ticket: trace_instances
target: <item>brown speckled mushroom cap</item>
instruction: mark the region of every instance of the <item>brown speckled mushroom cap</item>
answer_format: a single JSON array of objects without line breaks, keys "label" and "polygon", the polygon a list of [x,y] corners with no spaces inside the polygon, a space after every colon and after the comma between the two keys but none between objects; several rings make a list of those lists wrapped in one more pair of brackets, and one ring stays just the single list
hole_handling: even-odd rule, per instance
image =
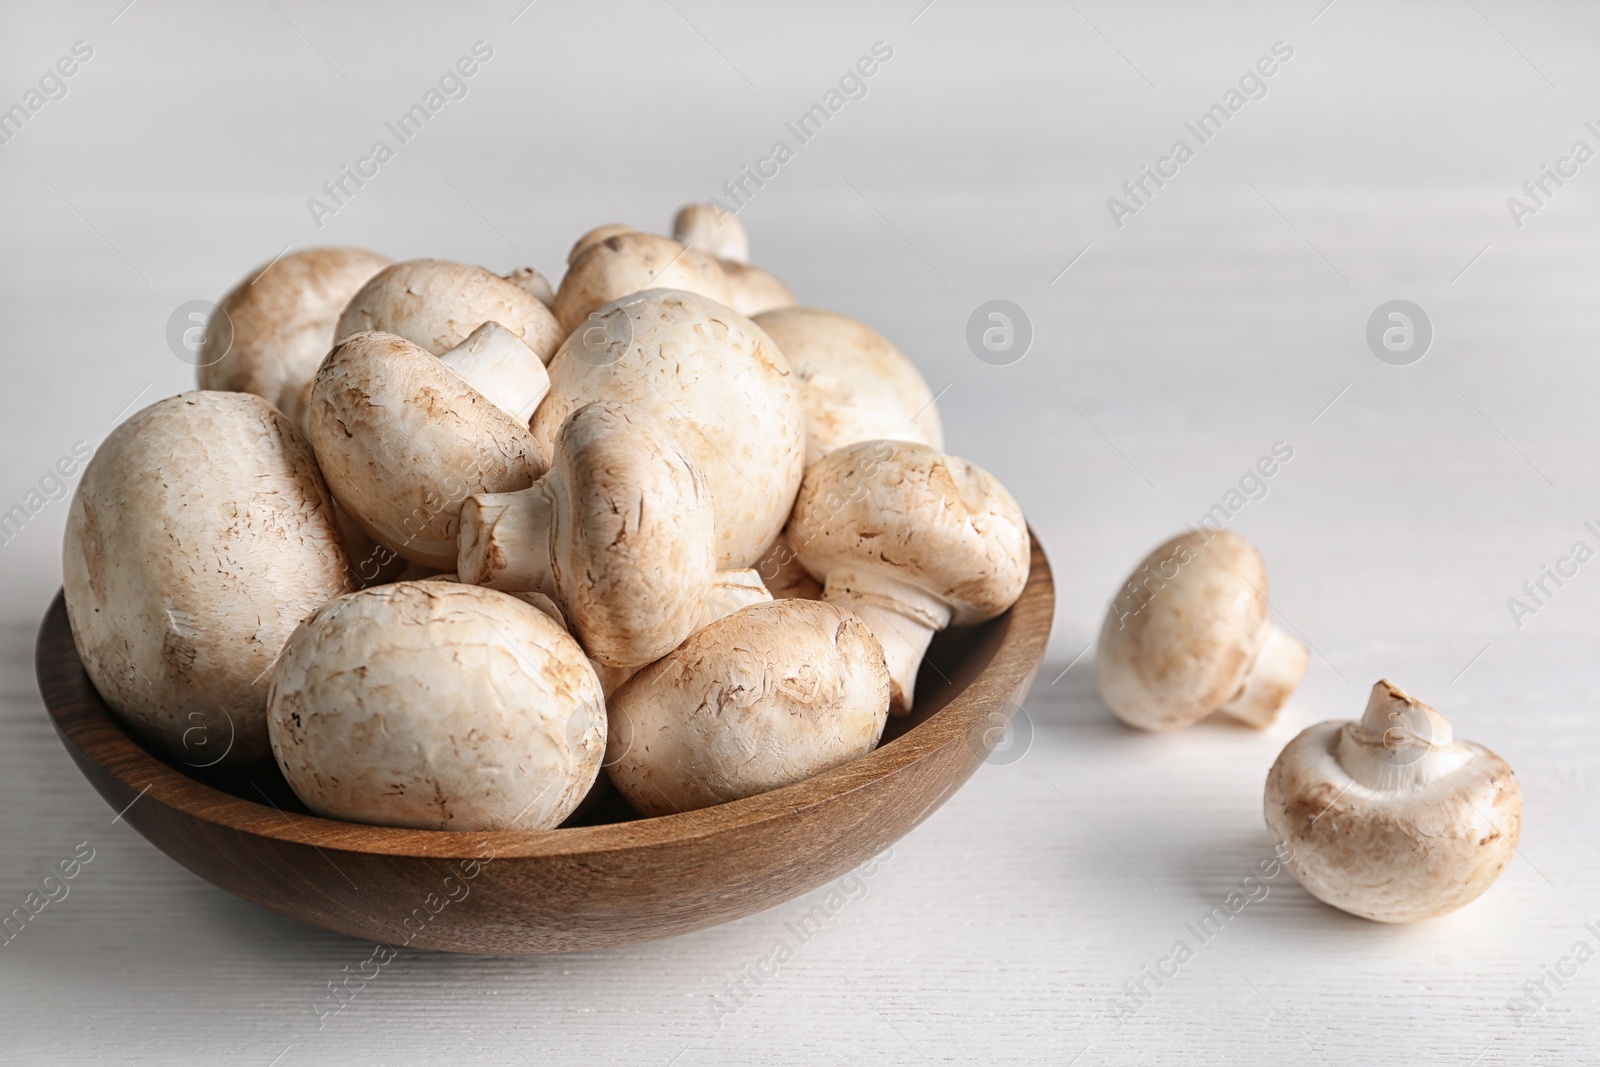
[{"label": "brown speckled mushroom cap", "polygon": [[880,647],[863,622],[846,610],[818,601],[784,600],[750,605],[695,632],[676,650],[642,670],[612,695],[607,767],[612,781],[635,808],[645,815],[671,814],[759,794],[812,776],[872,751],[886,722],[890,683]]},{"label": "brown speckled mushroom cap", "polygon": [[948,626],[976,624],[999,615],[1019,598],[1029,570],[1030,540],[1019,505],[996,479],[975,465],[922,444],[896,441],[865,441],[833,451],[808,468],[785,534],[804,567],[824,585],[824,599],[862,615],[884,646],[895,688],[894,711],[902,714],[911,708],[916,671],[933,633]]},{"label": "brown speckled mushroom cap", "polygon": [[[547,464],[524,421],[495,403],[445,360],[392,333],[354,334],[328,355],[313,384],[310,419],[311,438],[321,467],[338,504],[380,544],[414,562],[443,571],[455,568],[458,515],[464,501],[475,493],[524,490],[545,472]],[[508,334],[486,331],[509,349],[522,343]],[[517,370],[525,371],[538,363],[524,347]],[[475,334],[458,351],[470,354]]]},{"label": "brown speckled mushroom cap", "polygon": [[1233,532],[1203,530],[1181,534],[1155,549],[1134,571],[1110,605],[1101,630],[1096,655],[1096,679],[1103,698],[1117,716],[1134,727],[1156,731],[1184,728],[1218,711],[1260,728],[1271,724],[1304,675],[1310,659],[1306,646],[1280,631],[1269,619],[1266,563],[1251,542]]},{"label": "brown speckled mushroom cap", "polygon": [[337,341],[360,332],[379,331],[399,335],[437,356],[458,346],[485,322],[495,321],[524,341],[542,361],[548,361],[564,335],[551,312],[530,289],[479,266],[437,259],[419,259],[395,263],[371,278],[351,300],[338,320]]},{"label": "brown speckled mushroom cap", "polygon": [[574,810],[598,775],[605,746],[606,720],[598,679],[575,641],[546,614],[508,594],[434,579],[372,587],[330,602],[304,623],[290,639],[273,677],[268,719],[273,754],[295,794],[313,811],[328,818],[421,829],[482,831],[554,828]]},{"label": "brown speckled mushroom cap", "polygon": [[134,414],[109,434],[86,467],[68,513],[63,551],[63,590],[75,643],[87,673],[106,702],[139,733],[192,767],[267,758],[265,707],[272,664],[296,625],[323,602],[353,588],[328,492],[306,439],[278,409],[250,393],[199,391],[164,399]]},{"label": "brown speckled mushroom cap", "polygon": [[625,296],[651,289],[672,289],[701,294],[720,304],[730,305],[732,297],[724,271],[711,255],[698,249],[688,248],[667,237],[627,229],[589,244],[580,251],[560,283],[553,307],[564,337],[571,334],[592,312]]},{"label": "brown speckled mushroom cap", "polygon": [[887,439],[918,442],[943,451],[944,441],[941,422],[933,393],[913,363],[883,336],[861,322],[831,311],[792,307],[761,313],[754,318],[784,354],[801,385],[801,397],[806,410],[808,466],[838,448],[861,441]]},{"label": "brown speckled mushroom cap", "polygon": [[463,506],[458,541],[460,579],[499,588],[543,591],[555,601],[591,657],[613,667],[652,662],[678,645],[694,629],[716,569],[715,512],[705,479],[671,427],[645,409],[616,401],[586,404],[566,420],[555,440],[551,470],[536,485],[519,493],[474,495]]},{"label": "brown speckled mushroom cap", "polygon": [[1324,902],[1359,916],[1381,922],[1409,922],[1454,911],[1482,895],[1511,860],[1520,837],[1522,798],[1515,776],[1502,758],[1479,744],[1455,740],[1450,724],[1438,712],[1384,680],[1375,684],[1362,720],[1325,722],[1306,729],[1284,748],[1267,776],[1263,809],[1270,832],[1292,851],[1284,863],[1307,890]]},{"label": "brown speckled mushroom cap", "polygon": [[531,429],[547,455],[561,424],[579,407],[598,400],[621,401],[645,408],[670,425],[705,476],[716,510],[719,568],[747,567],[759,559],[784,525],[801,478],[804,456],[804,423],[798,390],[788,365],[766,334],[741,314],[706,297],[676,290],[652,290],[622,299],[600,311],[597,331],[619,339],[612,350],[597,350],[584,343],[582,332],[568,338],[550,364],[551,391],[534,415]]},{"label": "brown speckled mushroom cap", "polygon": [[621,234],[638,232],[634,226],[618,223],[612,223],[599,225],[586,232],[575,241],[566,258],[566,263],[569,268],[580,256],[592,246],[613,236]]},{"label": "brown speckled mushroom cap", "polygon": [[305,429],[305,390],[334,341],[336,323],[349,300],[371,277],[390,263],[389,258],[359,248],[319,247],[288,253],[266,267],[253,272],[227,293],[208,327],[197,374],[201,390],[241,391],[262,396]]}]

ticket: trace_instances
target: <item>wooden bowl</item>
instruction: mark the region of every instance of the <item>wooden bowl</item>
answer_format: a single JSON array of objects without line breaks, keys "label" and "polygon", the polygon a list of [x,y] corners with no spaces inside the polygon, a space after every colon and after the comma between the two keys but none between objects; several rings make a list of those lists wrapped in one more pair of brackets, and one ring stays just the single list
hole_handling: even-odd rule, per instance
[{"label": "wooden bowl", "polygon": [[528,953],[588,950],[671,936],[753,914],[834,880],[877,854],[917,825],[973,773],[1023,700],[1046,651],[1055,593],[1048,563],[1035,538],[1027,587],[1010,612],[987,624],[938,634],[921,669],[913,715],[891,720],[882,744],[868,756],[792,786],[720,806],[663,817],[639,818],[612,792],[558,829],[544,831],[454,832],[399,829],[328,820],[307,813],[275,769],[197,771],[144,748],[111,714],[82,669],[59,593],[43,622],[35,656],[40,688],[58,734],[79,768],[111,807],[158,848],[208,881],[248,901],[316,926],[376,942],[472,953]]}]

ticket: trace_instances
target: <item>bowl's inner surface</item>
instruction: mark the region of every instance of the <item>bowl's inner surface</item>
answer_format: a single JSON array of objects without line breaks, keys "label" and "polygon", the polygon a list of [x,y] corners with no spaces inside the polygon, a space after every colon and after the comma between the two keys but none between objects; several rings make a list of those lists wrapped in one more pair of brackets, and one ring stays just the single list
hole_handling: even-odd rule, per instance
[{"label": "bowl's inner surface", "polygon": [[[982,669],[991,658],[1008,615],[991,622],[972,627],[942,631],[934,635],[916,683],[917,702],[910,716],[890,716],[879,747],[888,745],[917,727],[950,702]],[[270,804],[282,811],[306,815],[313,814],[292,791],[274,762],[243,766],[223,763],[207,767],[196,766],[183,756],[128,731],[127,737],[152,757],[180,773],[230,795],[255,804]],[[594,790],[573,815],[561,826],[572,827],[628,822],[642,819],[609,784],[603,770]]]}]

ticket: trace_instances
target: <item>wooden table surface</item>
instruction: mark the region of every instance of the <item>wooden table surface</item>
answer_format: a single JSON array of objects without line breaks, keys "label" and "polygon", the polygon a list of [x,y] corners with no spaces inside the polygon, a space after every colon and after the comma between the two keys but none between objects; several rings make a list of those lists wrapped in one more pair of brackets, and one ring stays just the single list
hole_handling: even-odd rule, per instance
[{"label": "wooden table surface", "polygon": [[[697,0],[600,6],[507,0],[462,7],[97,1],[0,16],[0,104],[33,112],[0,148],[0,329],[7,375],[0,445],[0,743],[0,914],[21,905],[61,860],[86,857],[66,890],[0,948],[0,1062],[36,1064],[843,1063],[1600,1063],[1600,803],[1595,786],[1600,750],[1600,562],[1525,593],[1581,541],[1600,550],[1595,295],[1600,278],[1600,167],[1573,146],[1600,149],[1600,13],[1581,4],[1415,3],[965,5],[949,0],[755,10]],[[733,924],[636,948],[570,957],[465,959],[405,950],[320,1027],[317,1005],[374,947],[293,924],[205,885],[118,822],[73,769],[48,726],[31,676],[32,631],[58,584],[64,486],[50,471],[137,407],[192,383],[179,356],[187,311],[288,247],[334,242],[558,273],[568,243],[587,227],[616,219],[661,229],[679,202],[716,195],[747,166],[778,167],[741,210],[759,260],[812,303],[868,320],[914,357],[939,395],[950,446],[1008,483],[1050,550],[1060,593],[1051,655],[1009,748],[892,852],[838,885]],[[1527,798],[1520,854],[1486,897],[1451,917],[1406,927],[1371,925],[1320,905],[1282,873],[1203,945],[1189,930],[1272,852],[1259,809],[1266,767],[1304,725],[1357,715],[1377,678],[1392,677],[1512,763]],[[1315,648],[1309,675],[1277,726],[1262,734],[1213,723],[1158,738],[1121,728],[1095,696],[1090,645],[1109,596],[1145,551],[1217,506],[1268,558],[1279,622]],[[481,41],[491,53],[372,177],[317,220],[308,204]],[[1395,298],[1421,306],[1434,332],[1427,355],[1406,366],[1380,361],[1364,337],[1373,311]],[[967,341],[969,318],[993,298],[1024,309],[1031,346],[980,360]],[[789,129],[878,43],[890,51],[803,143]],[[1280,43],[1280,57],[1204,143],[1187,130]],[[1182,939],[1194,958],[1159,985],[1144,975]],[[1293,453],[1268,480],[1240,481],[1275,446]],[[80,40],[93,55],[26,96]],[[1144,164],[1177,172],[1127,200]],[[1163,164],[1181,138],[1193,157]]]}]

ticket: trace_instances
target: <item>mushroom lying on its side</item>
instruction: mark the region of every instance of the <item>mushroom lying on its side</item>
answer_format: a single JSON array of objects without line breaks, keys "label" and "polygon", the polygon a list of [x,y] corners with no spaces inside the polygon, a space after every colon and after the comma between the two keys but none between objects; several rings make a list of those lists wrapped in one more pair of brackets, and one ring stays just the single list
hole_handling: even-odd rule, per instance
[{"label": "mushroom lying on its side", "polygon": [[888,340],[864,324],[832,311],[792,307],[758,314],[754,320],[776,343],[798,380],[806,414],[808,467],[833,450],[861,441],[883,439],[919,442],[942,452],[945,443],[935,397],[915,365]]},{"label": "mushroom lying on its side", "polygon": [[197,375],[201,390],[236,391],[258,394],[288,415],[303,431],[306,427],[306,402],[308,385],[335,339],[335,327],[345,306],[370,278],[390,264],[389,258],[357,248],[325,247],[291,252],[239,282],[223,299],[207,327]]},{"label": "mushroom lying on its side", "polygon": [[299,621],[327,600],[352,588],[330,498],[306,439],[279,410],[254,393],[200,391],[164,399],[134,414],[114,430],[89,461],[68,513],[63,555],[64,594],[74,639],[87,674],[107,703],[140,734],[164,746],[188,767],[267,758],[266,702],[271,666]]},{"label": "mushroom lying on its side", "polygon": [[808,468],[785,534],[804,567],[824,584],[823,599],[860,615],[882,645],[893,685],[891,712],[908,715],[913,704],[917,672],[933,634],[952,625],[973,625],[999,616],[1020,597],[1029,571],[1030,539],[1020,507],[1003,486],[983,469],[919,443],[868,440],[834,451]]},{"label": "mushroom lying on its side", "polygon": [[645,815],[665,815],[747,797],[794,783],[871,752],[885,728],[890,682],[879,645],[863,622],[846,610],[818,601],[785,600],[750,605],[697,631],[669,655],[638,672],[612,696],[606,766],[613,783],[636,810]]},{"label": "mushroom lying on its side", "polygon": [[674,432],[650,411],[626,403],[600,402],[585,405],[566,420],[555,439],[551,469],[536,484],[520,492],[471,495],[461,509],[458,539],[458,574],[461,581],[506,590],[542,592],[554,600],[591,657],[612,667],[649,663],[673,649],[694,629],[716,567],[715,514],[705,479]]},{"label": "mushroom lying on its side", "polygon": [[402,337],[386,333],[360,333],[346,339],[326,358],[313,384],[310,429],[318,460],[339,505],[379,543],[411,561],[440,571],[455,568],[458,514],[465,499],[476,493],[526,489],[548,466],[528,427],[527,419],[549,385],[544,366],[520,339],[493,322],[484,324],[456,348],[436,357]]},{"label": "mushroom lying on its side", "polygon": [[[670,425],[703,473],[715,505],[719,568],[749,567],[759,559],[782,528],[798,489],[804,461],[803,414],[796,384],[786,361],[768,336],[749,319],[705,296],[660,288],[621,299],[597,312],[595,325],[569,336],[550,363],[551,390],[531,422],[534,437],[547,456],[561,424],[577,409],[596,400],[621,401],[647,409]],[[590,332],[617,340],[594,346],[584,336]]]},{"label": "mushroom lying on its side", "polygon": [[542,611],[501,592],[438,580],[420,580],[365,589],[327,603],[292,635],[274,674],[267,717],[273,754],[294,792],[313,812],[328,818],[417,829],[498,831],[554,828],[575,809],[599,774],[608,729],[599,682],[576,642]]},{"label": "mushroom lying on its side", "polygon": [[1278,629],[1268,617],[1266,563],[1251,543],[1232,531],[1196,531],[1177,536],[1156,549],[1136,568],[1107,611],[1098,642],[1095,671],[1101,695],[1117,717],[1137,728],[1154,731],[1182,729],[1217,711],[1260,729],[1270,725],[1306,673],[1309,662],[1308,647]]},{"label": "mushroom lying on its side", "polygon": [[336,342],[340,343],[353,334],[376,331],[395,334],[439,357],[456,348],[486,322],[496,322],[522,340],[540,360],[547,363],[564,336],[552,314],[527,283],[501,277],[483,267],[443,260],[419,259],[392,264],[370,279],[349,302],[339,319]]},{"label": "mushroom lying on its side", "polygon": [[730,304],[732,296],[725,274],[713,256],[663,236],[626,229],[584,246],[559,284],[553,308],[563,336],[568,336],[597,309],[634,293],[652,289],[673,289],[700,294],[722,305]]},{"label": "mushroom lying on its side", "polygon": [[1307,728],[1285,747],[1267,776],[1264,802],[1266,822],[1275,839],[1293,849],[1285,864],[1310,893],[1327,903],[1361,917],[1382,922],[1408,922],[1448,913],[1474,900],[1493,883],[1514,854],[1520,836],[1522,801],[1519,785],[1505,760],[1481,745],[1455,740],[1451,726],[1438,712],[1384,680],[1375,684],[1361,721],[1329,721]]}]

